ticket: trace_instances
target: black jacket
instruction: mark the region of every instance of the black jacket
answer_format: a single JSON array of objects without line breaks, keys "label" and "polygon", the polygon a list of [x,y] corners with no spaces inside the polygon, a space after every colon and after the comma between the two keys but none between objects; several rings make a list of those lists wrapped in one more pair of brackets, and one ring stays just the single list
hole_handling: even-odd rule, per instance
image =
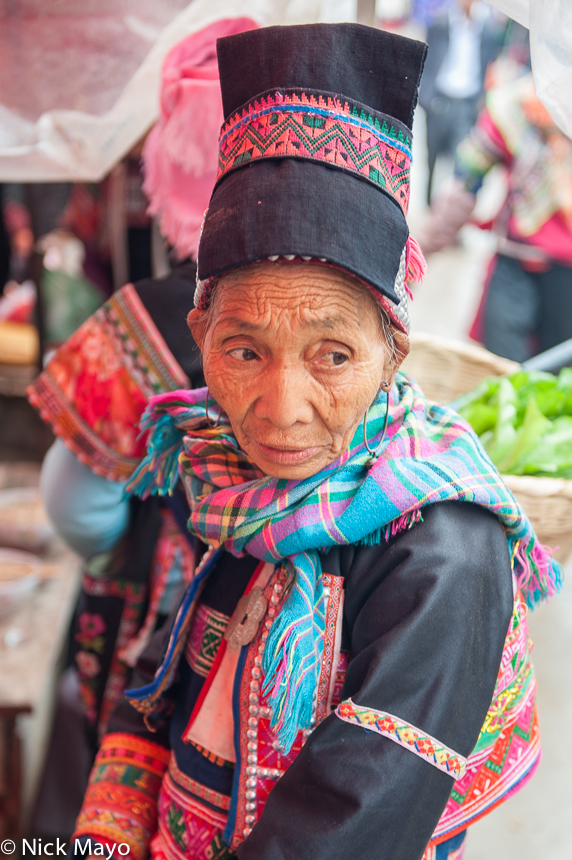
[{"label": "black jacket", "polygon": [[[343,646],[351,656],[342,698],[402,717],[466,757],[472,752],[490,704],[513,606],[509,549],[501,526],[493,515],[471,504],[450,501],[425,509],[423,522],[383,544],[372,547],[336,547],[323,558],[324,571],[345,577]],[[453,778],[387,738],[344,723],[334,713],[316,728],[292,766],[273,788],[260,821],[236,852],[240,860],[353,860],[357,857],[374,857],[378,860],[419,860],[444,809],[453,786]],[[124,700],[117,708],[110,723],[110,731],[129,731],[168,746],[168,730],[149,735],[140,715]],[[161,645],[159,635],[139,664],[135,685],[146,683],[152,678]]]}]

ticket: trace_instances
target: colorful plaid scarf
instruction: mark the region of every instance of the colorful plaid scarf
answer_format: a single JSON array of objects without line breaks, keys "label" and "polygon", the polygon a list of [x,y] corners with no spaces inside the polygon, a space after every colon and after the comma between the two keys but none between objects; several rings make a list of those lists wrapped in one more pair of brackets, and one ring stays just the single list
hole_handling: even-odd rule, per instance
[{"label": "colorful plaid scarf", "polygon": [[[359,426],[348,451],[319,473],[301,481],[265,477],[239,448],[226,414],[215,429],[206,424],[205,389],[176,391],[151,398],[141,426],[150,432],[148,452],[128,486],[128,491],[145,497],[151,493],[170,493],[181,476],[190,504],[189,530],[208,544],[224,548],[237,556],[248,554],[259,559],[286,563],[293,585],[279,615],[272,626],[264,653],[265,693],[269,697],[273,725],[284,748],[289,750],[300,728],[309,728],[322,656],[325,622],[320,553],[335,545],[378,543],[421,520],[423,507],[442,501],[457,500],[478,504],[493,512],[503,524],[520,589],[531,607],[560,588],[561,568],[537,541],[529,521],[502,480],[470,427],[450,408],[428,402],[414,381],[400,373],[390,395],[390,422],[379,459],[372,464]],[[381,438],[387,397],[381,391],[368,413],[367,426],[372,447]],[[210,398],[208,406],[211,420],[219,406]]]}]

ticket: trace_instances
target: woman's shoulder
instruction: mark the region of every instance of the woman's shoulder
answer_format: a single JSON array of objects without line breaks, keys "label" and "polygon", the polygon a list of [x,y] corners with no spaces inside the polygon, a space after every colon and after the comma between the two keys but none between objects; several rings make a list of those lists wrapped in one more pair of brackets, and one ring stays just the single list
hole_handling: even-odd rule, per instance
[{"label": "woman's shoulder", "polygon": [[414,525],[389,539],[372,546],[347,546],[334,548],[323,558],[323,570],[329,573],[344,577],[346,591],[355,590],[367,594],[379,587],[386,580],[391,580],[398,587],[427,587],[427,580],[431,579],[432,587],[466,590],[466,580],[471,579],[470,589],[487,580],[512,601],[511,565],[508,544],[501,524],[495,515],[478,505],[460,501],[449,501],[427,506],[422,511],[422,519]]}]

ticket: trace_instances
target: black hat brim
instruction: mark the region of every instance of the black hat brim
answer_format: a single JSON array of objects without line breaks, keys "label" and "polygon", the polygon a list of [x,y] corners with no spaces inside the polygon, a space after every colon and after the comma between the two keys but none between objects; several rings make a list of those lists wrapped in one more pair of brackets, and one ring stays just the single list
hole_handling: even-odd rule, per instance
[{"label": "black hat brim", "polygon": [[307,160],[283,158],[256,161],[228,174],[214,190],[201,239],[199,261],[199,279],[206,280],[238,267],[276,256],[292,255],[326,260],[365,281],[393,302],[399,303],[394,287],[400,260],[408,235],[408,228],[401,208],[394,199],[374,185],[349,173]]}]

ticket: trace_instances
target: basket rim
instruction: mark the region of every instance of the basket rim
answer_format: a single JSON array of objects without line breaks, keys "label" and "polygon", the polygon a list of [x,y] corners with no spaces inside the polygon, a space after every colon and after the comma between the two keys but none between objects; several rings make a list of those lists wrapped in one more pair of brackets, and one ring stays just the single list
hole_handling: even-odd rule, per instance
[{"label": "basket rim", "polygon": [[[415,331],[410,334],[410,341],[411,347],[426,346],[436,349],[443,349],[454,353],[457,357],[462,358],[498,369],[497,375],[516,373],[522,367],[519,363],[496,355],[483,347],[456,339],[421,331]],[[404,363],[408,360],[406,356]]]},{"label": "basket rim", "polygon": [[502,474],[501,477],[509,489],[533,496],[557,496],[564,497],[572,501],[572,480],[563,478],[555,478],[543,476],[525,475],[508,475]]}]

